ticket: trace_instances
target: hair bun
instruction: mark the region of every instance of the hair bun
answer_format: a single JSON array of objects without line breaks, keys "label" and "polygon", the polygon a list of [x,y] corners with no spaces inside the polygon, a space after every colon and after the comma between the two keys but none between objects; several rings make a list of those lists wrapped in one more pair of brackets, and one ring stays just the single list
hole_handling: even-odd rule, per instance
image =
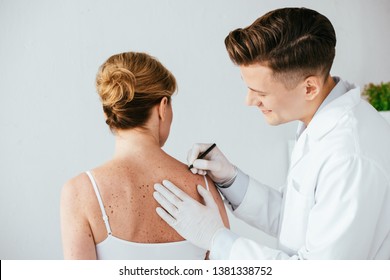
[{"label": "hair bun", "polygon": [[106,118],[106,122],[112,131],[140,127],[144,127],[151,116],[151,112],[155,105],[160,103],[162,98],[167,97],[169,101],[176,89],[176,81],[174,76],[155,58],[145,53],[131,52],[126,52],[113,55],[106,60],[99,68],[96,78],[96,88],[101,100]]},{"label": "hair bun", "polygon": [[111,107],[111,108],[123,106],[134,98],[135,90],[135,84],[136,80],[134,74],[126,68],[120,67],[113,67],[108,66],[103,70],[101,74],[97,79],[97,84],[96,82],[97,90],[104,106]]}]

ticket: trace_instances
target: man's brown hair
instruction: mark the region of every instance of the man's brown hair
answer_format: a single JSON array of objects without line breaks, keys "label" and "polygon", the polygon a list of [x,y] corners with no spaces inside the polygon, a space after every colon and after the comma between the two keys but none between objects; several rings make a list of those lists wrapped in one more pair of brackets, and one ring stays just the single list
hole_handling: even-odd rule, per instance
[{"label": "man's brown hair", "polygon": [[229,55],[234,64],[247,66],[252,64],[259,63],[268,67],[272,70],[277,77],[288,83],[298,79],[303,79],[311,75],[320,75],[327,77],[329,74],[335,54],[336,37],[334,29],[331,23],[326,17],[315,11],[305,8],[283,8],[269,12],[256,20],[256,21],[246,28],[239,28],[229,33],[225,40],[225,44]]}]

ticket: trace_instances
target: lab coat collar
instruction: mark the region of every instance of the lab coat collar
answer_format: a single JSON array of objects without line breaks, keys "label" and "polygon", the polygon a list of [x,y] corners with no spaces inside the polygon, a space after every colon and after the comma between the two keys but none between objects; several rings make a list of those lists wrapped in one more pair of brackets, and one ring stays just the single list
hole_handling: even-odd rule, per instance
[{"label": "lab coat collar", "polygon": [[291,168],[295,166],[302,157],[310,150],[310,146],[316,141],[318,141],[332,130],[337,124],[341,117],[360,102],[360,89],[357,87],[336,77],[335,81],[339,80],[337,84],[319,108],[307,128],[302,122],[299,123],[297,133],[297,141],[291,157]]},{"label": "lab coat collar", "polygon": [[[322,108],[323,108],[332,101],[340,97],[345,93],[348,91],[346,84],[338,77],[333,77],[333,79],[336,84],[336,85],[325,99],[317,110],[314,116],[320,112]],[[298,126],[296,134],[296,140],[298,140],[301,135],[305,130],[307,128],[305,124],[301,121],[298,121]]]},{"label": "lab coat collar", "polygon": [[340,80],[335,87],[324,101],[317,111],[313,118],[309,124],[306,130],[308,136],[310,140],[318,141],[335,127],[339,120],[361,101],[360,94],[360,89],[354,85],[340,79]]}]

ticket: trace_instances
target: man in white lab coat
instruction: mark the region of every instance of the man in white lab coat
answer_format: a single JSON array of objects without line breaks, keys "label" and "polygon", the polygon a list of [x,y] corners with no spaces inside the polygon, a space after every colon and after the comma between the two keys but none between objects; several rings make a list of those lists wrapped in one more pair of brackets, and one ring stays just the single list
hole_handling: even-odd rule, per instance
[{"label": "man in white lab coat", "polygon": [[224,227],[212,197],[203,187],[198,186],[198,190],[205,200],[205,205],[196,202],[169,181],[155,185],[155,199],[163,206],[157,208],[157,213],[181,235],[198,246],[210,250],[210,259],[390,259],[390,125],[365,101],[361,99],[359,88],[330,74],[335,52],[336,39],[333,27],[327,18],[315,11],[303,8],[286,8],[272,11],[258,19],[250,26],[232,31],[224,41],[231,60],[239,66],[243,80],[248,87],[247,102],[248,106],[257,106],[270,125],[277,125],[295,120],[299,121],[296,144],[292,154],[291,163],[285,188],[279,191],[258,182],[244,173],[229,162],[217,147],[203,159],[197,159],[199,154],[206,150],[210,144],[195,144],[188,156],[188,163],[193,164],[192,173],[204,174],[208,173],[230,204],[234,215],[254,226],[278,238],[279,244],[278,249],[270,248],[239,236]]}]

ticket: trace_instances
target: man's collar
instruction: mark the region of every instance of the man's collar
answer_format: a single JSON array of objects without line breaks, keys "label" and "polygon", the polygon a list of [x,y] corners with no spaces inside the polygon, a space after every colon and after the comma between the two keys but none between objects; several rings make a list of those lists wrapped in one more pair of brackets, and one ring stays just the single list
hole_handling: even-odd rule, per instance
[{"label": "man's collar", "polygon": [[[359,89],[354,85],[342,80],[338,77],[333,77],[336,85],[322,103],[314,115],[308,126],[309,129],[315,138],[319,138],[326,132],[334,126],[341,116],[341,114],[344,114],[346,110],[346,106],[350,106],[353,104],[357,104],[360,99],[360,93]],[[299,121],[296,137],[297,140],[306,129],[304,122]],[[325,114],[325,112],[330,110],[332,108],[332,114]],[[354,91],[346,96],[344,95],[351,90]],[[332,103],[332,106],[327,106]],[[351,103],[351,97],[353,100]]]}]

